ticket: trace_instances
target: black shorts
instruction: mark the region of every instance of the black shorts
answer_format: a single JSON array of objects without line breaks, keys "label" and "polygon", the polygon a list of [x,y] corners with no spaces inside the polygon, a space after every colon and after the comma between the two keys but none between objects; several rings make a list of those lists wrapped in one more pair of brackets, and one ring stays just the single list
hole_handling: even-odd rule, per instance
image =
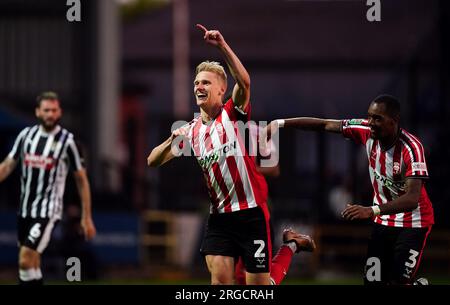
[{"label": "black shorts", "polygon": [[428,235],[432,227],[422,228],[412,228],[390,227],[378,224],[374,224],[371,238],[369,242],[366,263],[371,258],[378,258],[380,262],[380,269],[381,281],[376,281],[372,275],[369,280],[367,269],[375,265],[367,263],[364,274],[364,280],[365,284],[408,284],[412,283],[419,266]]},{"label": "black shorts", "polygon": [[40,218],[18,217],[18,240],[19,246],[25,246],[34,250],[42,254],[46,248],[50,240],[52,232],[54,228],[58,221],[57,219]]},{"label": "black shorts", "polygon": [[272,241],[271,226],[269,216],[265,214],[261,208],[258,207],[235,212],[219,214],[211,214],[208,220],[200,252],[204,255],[217,255],[233,257],[236,259],[241,256],[247,272],[254,273],[261,273],[270,272],[270,268],[272,256]]}]

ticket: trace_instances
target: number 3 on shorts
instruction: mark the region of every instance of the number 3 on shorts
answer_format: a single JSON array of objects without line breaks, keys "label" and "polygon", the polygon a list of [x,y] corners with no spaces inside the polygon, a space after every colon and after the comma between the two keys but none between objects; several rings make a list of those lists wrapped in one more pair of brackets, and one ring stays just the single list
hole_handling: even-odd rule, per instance
[{"label": "number 3 on shorts", "polygon": [[261,258],[265,257],[265,253],[262,253],[265,247],[265,243],[264,240],[254,240],[254,244],[257,245],[259,245],[259,247],[256,251],[254,255],[255,258]]},{"label": "number 3 on shorts", "polygon": [[410,262],[405,262],[405,266],[409,268],[414,268],[416,264],[417,263],[416,258],[418,255],[420,253],[412,249],[410,249],[409,254],[411,254],[409,258]]}]

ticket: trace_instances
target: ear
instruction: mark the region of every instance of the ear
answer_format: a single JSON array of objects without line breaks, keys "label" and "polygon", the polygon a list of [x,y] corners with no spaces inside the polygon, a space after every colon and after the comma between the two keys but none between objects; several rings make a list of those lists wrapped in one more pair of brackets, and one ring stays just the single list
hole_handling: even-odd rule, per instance
[{"label": "ear", "polygon": [[400,115],[395,115],[393,118],[396,123],[399,124],[400,120]]},{"label": "ear", "polygon": [[224,95],[226,93],[227,87],[227,83],[226,83],[222,81],[222,84],[220,88],[221,95]]}]

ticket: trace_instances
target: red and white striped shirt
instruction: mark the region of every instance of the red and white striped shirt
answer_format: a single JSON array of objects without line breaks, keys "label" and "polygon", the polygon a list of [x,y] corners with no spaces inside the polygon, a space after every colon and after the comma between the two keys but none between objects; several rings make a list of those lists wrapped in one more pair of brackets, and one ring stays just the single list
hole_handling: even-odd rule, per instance
[{"label": "red and white striped shirt", "polygon": [[[369,161],[369,171],[374,193],[373,204],[380,205],[384,204],[397,198],[405,193],[406,178],[417,178],[424,179],[428,178],[428,173],[423,146],[417,137],[402,129],[400,131],[399,138],[393,146],[385,151],[382,150],[378,140],[375,140],[370,137],[370,129],[367,120],[360,119],[342,120],[342,132],[344,136],[353,140],[359,144],[365,145],[367,154]],[[417,209],[410,212],[401,213],[390,215],[382,215],[375,217],[374,221],[379,224],[394,227],[410,227],[419,228],[428,227],[434,224],[434,217],[432,205],[423,183]]]},{"label": "red and white striped shirt", "polygon": [[235,106],[231,98],[224,105],[220,114],[208,124],[203,124],[200,116],[191,121],[188,133],[188,137],[191,148],[201,167],[206,181],[211,202],[210,213],[229,213],[259,206],[267,211],[266,203],[268,190],[265,178],[257,171],[255,163],[254,156],[249,156],[244,143],[244,137],[239,131],[238,127],[235,123],[239,121],[243,125],[250,120],[250,103],[248,105],[245,113]]}]

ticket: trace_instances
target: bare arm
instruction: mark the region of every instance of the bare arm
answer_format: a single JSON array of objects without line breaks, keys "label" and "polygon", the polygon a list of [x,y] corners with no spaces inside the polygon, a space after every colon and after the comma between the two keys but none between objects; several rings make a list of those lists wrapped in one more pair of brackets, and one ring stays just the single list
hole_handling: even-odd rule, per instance
[{"label": "bare arm", "polygon": [[279,165],[271,167],[262,167],[257,165],[256,167],[257,171],[266,177],[279,177],[280,175],[280,169]]},{"label": "bare arm", "polygon": [[156,167],[160,166],[169,161],[175,157],[171,150],[171,146],[173,138],[172,134],[169,138],[158,146],[153,149],[147,158],[147,162],[148,166],[152,167]]},{"label": "bare arm", "polygon": [[[153,167],[157,167],[162,165],[176,157],[172,150],[172,146],[175,145],[175,149],[177,144],[186,139],[190,126],[187,124],[175,130],[174,130],[169,138],[158,146],[153,149],[147,158],[147,162],[148,166]],[[177,151],[174,152],[177,153]]]},{"label": "bare arm", "polygon": [[85,168],[74,172],[74,176],[80,198],[81,198],[82,205],[81,226],[86,239],[89,240],[96,236],[96,229],[92,219],[91,194],[89,182]]},{"label": "bare arm", "polygon": [[423,181],[420,179],[412,178],[406,179],[406,193],[394,200],[380,206],[380,215],[388,215],[411,211],[417,208],[421,192]]},{"label": "bare arm", "polygon": [[341,133],[341,121],[339,120],[326,119],[306,117],[300,117],[296,118],[290,118],[284,120],[284,128],[295,128],[305,130],[320,131],[324,131],[336,133]]},{"label": "bare arm", "polygon": [[[379,206],[380,210],[380,215],[390,215],[404,212],[408,212],[413,210],[418,207],[418,202],[420,197],[422,184],[423,183],[421,179],[409,178],[406,182],[406,193],[396,199],[389,202],[385,204]],[[346,209],[342,213],[343,217],[348,220],[365,219],[370,218],[374,216],[374,212],[372,208],[359,205],[353,205],[349,204]]]},{"label": "bare arm", "polygon": [[12,172],[17,164],[17,161],[9,157],[6,157],[2,163],[0,163],[0,182],[4,181]]},{"label": "bare arm", "polygon": [[270,139],[272,135],[276,133],[279,128],[295,128],[303,130],[314,131],[325,131],[335,133],[341,133],[341,120],[326,119],[306,117],[295,117],[297,118],[280,119],[272,121],[266,128],[267,139]]},{"label": "bare arm", "polygon": [[232,98],[236,106],[244,110],[248,104],[250,99],[250,77],[247,71],[237,56],[231,48],[226,42],[220,32],[215,30],[207,30],[203,25],[197,24],[197,27],[204,32],[204,38],[206,42],[212,45],[217,47],[223,54],[226,62],[232,75],[236,82],[236,83],[233,89]]}]

